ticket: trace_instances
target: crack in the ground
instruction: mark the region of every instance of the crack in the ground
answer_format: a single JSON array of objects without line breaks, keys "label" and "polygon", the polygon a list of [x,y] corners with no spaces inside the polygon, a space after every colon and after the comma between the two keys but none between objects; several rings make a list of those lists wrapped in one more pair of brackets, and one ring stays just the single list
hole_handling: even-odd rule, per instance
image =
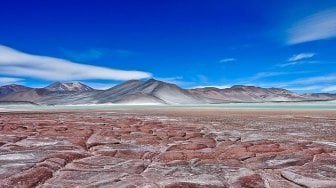
[{"label": "crack in the ground", "polygon": [[296,185],[301,187],[308,188],[308,187],[301,184],[299,184],[296,182],[290,179],[289,179],[281,174],[281,177],[287,181],[288,181]]}]

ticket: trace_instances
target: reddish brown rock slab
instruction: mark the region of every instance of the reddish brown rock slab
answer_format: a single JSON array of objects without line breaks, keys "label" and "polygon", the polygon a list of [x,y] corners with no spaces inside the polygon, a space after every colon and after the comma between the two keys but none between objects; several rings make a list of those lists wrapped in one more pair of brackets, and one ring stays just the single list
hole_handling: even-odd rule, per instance
[{"label": "reddish brown rock slab", "polygon": [[298,167],[292,167],[285,169],[281,171],[281,175],[288,180],[300,185],[307,187],[324,187],[322,188],[336,187],[336,152],[331,154],[319,154],[314,157],[314,160],[309,162],[302,166]]},{"label": "reddish brown rock slab", "polygon": [[255,153],[247,151],[246,146],[245,146],[242,144],[233,144],[220,149],[220,146],[217,146],[215,152],[218,156],[219,154],[218,158],[219,160],[234,159],[245,160],[247,159],[255,156]]},{"label": "reddish brown rock slab", "polygon": [[86,145],[88,149],[94,146],[100,145],[111,144],[119,144],[120,142],[120,141],[113,133],[109,134],[108,135],[109,131],[104,131],[100,130],[90,136],[86,142]]},{"label": "reddish brown rock slab", "polygon": [[[230,161],[222,162],[214,161],[196,160],[192,160],[188,162],[182,160],[178,161],[173,161],[168,163],[152,162],[142,174],[142,175],[148,179],[155,179],[157,183],[163,187],[168,186],[196,187],[207,187],[205,186],[214,187],[229,187],[229,185],[234,185],[228,183],[229,178],[234,176],[236,171],[241,168],[242,168],[242,164],[237,161]],[[236,181],[232,182],[235,183]]]},{"label": "reddish brown rock slab", "polygon": [[75,148],[75,147],[79,148],[78,146],[74,145],[66,139],[64,138],[59,138],[41,137],[33,136],[19,141],[14,144],[14,145],[27,148],[42,147],[47,147],[51,148],[52,147],[56,147],[61,146],[66,147],[66,146]]},{"label": "reddish brown rock slab", "polygon": [[199,159],[204,160],[204,159],[208,160],[210,159],[214,160],[216,158],[213,154],[213,153],[206,151],[200,151],[196,150],[196,151],[189,150],[186,150],[182,151],[169,151],[162,153],[155,157],[155,160],[158,161],[164,162],[168,162],[176,160],[182,160],[189,161],[193,159]]},{"label": "reddish brown rock slab", "polygon": [[261,188],[265,187],[264,182],[264,181],[261,176],[252,170],[244,167],[242,167],[244,166],[240,167],[230,171],[225,175],[227,179],[230,186],[231,187],[237,188],[242,187],[250,187]]},{"label": "reddish brown rock slab", "polygon": [[222,182],[210,175],[204,175],[195,176],[191,176],[183,178],[177,178],[169,179],[162,181],[159,182],[160,186],[166,188],[224,188],[229,187],[224,183]]},{"label": "reddish brown rock slab", "polygon": [[179,151],[169,151],[162,153],[156,157],[156,159],[157,161],[168,162],[176,160],[184,160],[186,157],[184,153],[185,152]]},{"label": "reddish brown rock slab", "polygon": [[166,149],[168,150],[165,151],[171,151],[186,150],[198,150],[202,149],[207,148],[207,146],[203,144],[189,143],[185,143],[181,144],[177,144],[173,145]]},{"label": "reddish brown rock slab", "polygon": [[26,136],[12,135],[0,135],[0,146],[5,144],[12,143],[16,142],[25,138],[26,138]]},{"label": "reddish brown rock slab", "polygon": [[95,187],[104,188],[104,187],[109,188],[111,187],[116,188],[162,188],[154,182],[154,181],[146,179],[141,176],[140,177],[135,175],[129,175],[131,176],[127,176],[112,180],[108,180],[102,181],[95,183],[90,184],[89,188],[90,187],[95,188]]},{"label": "reddish brown rock slab", "polygon": [[29,187],[34,187],[45,182],[47,179],[51,178],[53,174],[52,170],[46,167],[35,167],[33,168],[32,168],[17,174],[1,181],[0,179],[0,183],[1,187],[9,187],[7,188],[16,187],[24,187],[22,188]]},{"label": "reddish brown rock slab", "polygon": [[43,187],[60,187],[83,186],[94,187],[94,185],[105,184],[110,184],[115,183],[121,181],[122,176],[123,177],[142,173],[146,169],[148,162],[141,160],[128,160],[106,156],[94,156],[74,161],[55,173],[53,177],[44,183]]},{"label": "reddish brown rock slab", "polygon": [[336,187],[336,180],[334,177],[333,179],[320,177],[312,177],[309,175],[302,175],[300,174],[302,173],[289,170],[283,170],[281,173],[282,176],[288,180],[293,182],[299,185],[310,188],[332,188]]},{"label": "reddish brown rock slab", "polygon": [[27,150],[29,151],[25,151],[11,152],[13,151],[0,152],[0,163],[36,163],[41,161],[45,158],[44,157],[48,155],[48,152],[44,151],[31,151]]},{"label": "reddish brown rock slab", "polygon": [[312,160],[313,160],[314,155],[319,154],[324,152],[324,150],[320,148],[313,148],[311,149],[307,149],[300,151],[296,151],[289,153],[286,152],[282,153],[275,153],[259,156],[252,158],[246,160],[245,162],[247,166],[248,167],[255,170],[258,169],[276,169],[288,167],[293,166],[300,166]]},{"label": "reddish brown rock slab", "polygon": [[286,150],[282,148],[280,148],[280,144],[257,144],[252,146],[251,146],[247,148],[248,151],[256,153],[271,152],[280,152]]},{"label": "reddish brown rock slab", "polygon": [[33,164],[35,163],[21,162],[15,161],[15,162],[8,163],[10,162],[2,163],[1,161],[0,166],[1,166],[0,171],[0,182],[3,179],[7,178],[15,174],[17,174],[23,171],[27,170],[35,165]]},{"label": "reddish brown rock slab", "polygon": [[90,156],[90,154],[86,152],[76,151],[57,151],[59,152],[52,153],[47,156],[46,159],[50,159],[55,158],[61,159],[65,161],[65,163],[68,163],[75,160],[88,157]]},{"label": "reddish brown rock slab", "polygon": [[143,137],[135,139],[135,143],[141,145],[159,145],[161,142],[161,138],[160,138],[156,136],[147,136]]},{"label": "reddish brown rock slab", "polygon": [[265,187],[274,188],[302,188],[302,186],[296,184],[282,177],[280,171],[278,170],[268,169],[266,170],[261,170],[257,172],[261,175],[265,185]]},{"label": "reddish brown rock slab", "polygon": [[216,141],[220,142],[225,141],[234,141],[232,142],[239,141],[241,138],[241,133],[239,131],[233,130],[229,131],[223,130],[225,131],[221,130],[219,131],[213,132],[216,136]]},{"label": "reddish brown rock slab", "polygon": [[236,183],[237,184],[241,187],[248,187],[259,188],[263,188],[265,187],[264,184],[263,180],[259,174],[253,174],[251,175],[250,175],[239,177]]},{"label": "reddish brown rock slab", "polygon": [[205,145],[210,148],[214,148],[216,145],[216,140],[214,138],[204,137],[193,137],[195,138],[190,138],[189,141],[196,144],[201,144]]},{"label": "reddish brown rock slab", "polygon": [[4,179],[29,169],[33,167],[45,167],[49,169],[54,171],[59,169],[65,165],[65,163],[69,162],[76,159],[83,157],[83,154],[73,153],[75,152],[53,151],[36,151],[26,150],[28,151],[5,152],[0,152],[0,180]]},{"label": "reddish brown rock slab", "polygon": [[144,145],[124,144],[109,144],[105,145],[100,145],[90,148],[90,150],[93,154],[98,155],[112,156],[112,157],[128,159],[151,159],[155,156],[159,154],[160,152],[161,147],[158,147],[150,145]]}]

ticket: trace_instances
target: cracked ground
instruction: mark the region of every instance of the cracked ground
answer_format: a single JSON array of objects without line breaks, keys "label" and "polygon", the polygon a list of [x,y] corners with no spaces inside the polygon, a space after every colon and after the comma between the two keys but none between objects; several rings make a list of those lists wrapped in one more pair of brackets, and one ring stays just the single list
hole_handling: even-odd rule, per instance
[{"label": "cracked ground", "polygon": [[0,187],[38,187],[42,188],[61,187],[162,187],[168,188],[181,187],[189,188],[228,187],[272,187],[276,188],[319,187],[332,188],[336,186],[336,111],[277,111],[253,110],[169,109],[110,110],[100,111],[86,110],[35,112],[0,112]]}]

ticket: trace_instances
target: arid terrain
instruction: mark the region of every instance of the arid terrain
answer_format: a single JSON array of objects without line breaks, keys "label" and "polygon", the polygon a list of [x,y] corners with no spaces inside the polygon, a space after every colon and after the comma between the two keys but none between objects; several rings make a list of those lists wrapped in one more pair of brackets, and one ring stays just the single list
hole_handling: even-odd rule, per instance
[{"label": "arid terrain", "polygon": [[165,109],[148,109],[82,110],[27,112],[0,112],[0,187],[120,187],[164,187],[168,188],[181,187],[189,188],[228,187],[270,187],[274,188],[319,187],[332,188],[336,186],[336,111],[328,110],[292,110],[265,110]]}]

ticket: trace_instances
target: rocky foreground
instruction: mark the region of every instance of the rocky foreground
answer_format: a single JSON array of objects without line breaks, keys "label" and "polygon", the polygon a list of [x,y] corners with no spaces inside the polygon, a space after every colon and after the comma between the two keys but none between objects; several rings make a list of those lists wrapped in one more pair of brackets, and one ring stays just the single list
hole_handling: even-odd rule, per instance
[{"label": "rocky foreground", "polygon": [[194,188],[217,187],[270,187],[274,188],[319,187],[336,188],[336,111],[314,111],[310,112],[300,111],[261,111],[213,110],[151,109],[147,110],[76,111],[60,112],[21,112],[0,113],[0,187],[160,187],[172,188],[177,187]]}]

